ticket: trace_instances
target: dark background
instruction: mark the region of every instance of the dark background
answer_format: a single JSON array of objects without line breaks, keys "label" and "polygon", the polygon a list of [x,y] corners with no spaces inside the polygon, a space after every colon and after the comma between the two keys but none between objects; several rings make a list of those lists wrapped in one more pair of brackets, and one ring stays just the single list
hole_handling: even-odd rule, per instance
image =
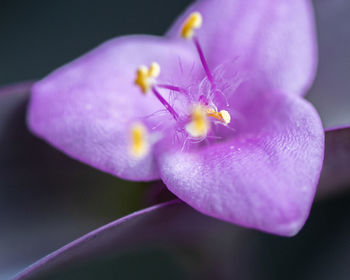
[{"label": "dark background", "polygon": [[[0,98],[0,279],[6,279],[34,261],[87,232],[110,221],[163,198],[153,199],[150,189],[158,187],[141,184],[128,183],[101,173],[68,158],[28,133],[24,123],[27,95],[16,94],[11,97]],[[39,79],[58,67],[88,51],[109,38],[129,34],[143,33],[160,35],[164,33],[176,17],[191,1],[187,0],[134,0],[124,1],[114,0],[37,1],[0,0],[0,86],[25,80]],[[349,279],[350,245],[350,197],[346,193],[325,201],[316,202],[306,227],[296,238],[286,239],[257,233],[248,245],[249,250],[256,245],[265,250],[261,257],[258,279]],[[319,111],[326,126],[346,124],[350,122],[350,12],[350,2],[346,0],[314,0],[320,51],[320,65],[315,83],[308,96]],[[153,254],[155,263],[159,256]],[[135,263],[129,263],[131,269]]]}]

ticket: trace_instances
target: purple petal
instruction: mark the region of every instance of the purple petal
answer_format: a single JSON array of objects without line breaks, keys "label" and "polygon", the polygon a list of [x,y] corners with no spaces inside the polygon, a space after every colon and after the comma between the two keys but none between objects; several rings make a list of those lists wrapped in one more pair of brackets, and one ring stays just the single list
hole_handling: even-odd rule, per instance
[{"label": "purple petal", "polygon": [[349,189],[350,175],[349,171],[350,161],[350,126],[347,127],[332,129],[326,131],[326,138],[325,159],[319,185],[318,192],[317,191],[318,197],[327,197],[338,193],[345,189]]},{"label": "purple petal", "polygon": [[313,13],[310,1],[306,0],[283,0],[279,1],[259,0],[202,0],[195,3],[181,16],[170,30],[167,36],[178,37],[182,25],[190,12],[197,11],[201,12],[203,16],[203,25],[197,32],[199,40],[202,44],[211,69],[226,61],[239,57],[244,63],[246,67],[259,75],[269,89],[275,89],[289,93],[304,94],[311,84],[314,78],[317,62],[317,51]]},{"label": "purple petal", "polygon": [[148,36],[130,36],[112,40],[73,62],[61,68],[34,85],[29,109],[28,122],[32,131],[72,157],[106,172],[131,180],[152,180],[158,178],[158,171],[151,153],[142,160],[135,159],[129,155],[129,131],[131,123],[141,117],[147,116],[162,108],[153,96],[142,96],[141,92],[134,84],[136,70],[141,64],[150,65],[154,60],[163,66],[159,80],[173,81],[176,85],[186,69],[193,68],[192,53],[187,51],[185,47],[165,39]]},{"label": "purple petal", "polygon": [[159,162],[161,177],[169,189],[182,200],[201,212],[214,217],[244,226],[276,234],[290,236],[296,234],[302,227],[309,213],[314,196],[323,160],[324,144],[324,134],[321,122],[314,108],[307,102],[296,96],[290,95],[260,93],[251,102],[241,106],[250,117],[249,121],[239,127],[237,133],[224,142],[220,142],[197,151],[187,152],[169,151],[169,148],[159,155]]}]

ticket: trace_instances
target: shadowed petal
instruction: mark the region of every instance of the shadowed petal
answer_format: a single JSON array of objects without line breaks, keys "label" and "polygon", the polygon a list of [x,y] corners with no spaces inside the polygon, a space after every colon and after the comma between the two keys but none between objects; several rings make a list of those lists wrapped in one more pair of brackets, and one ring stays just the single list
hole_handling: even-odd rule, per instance
[{"label": "shadowed petal", "polygon": [[[202,240],[215,240],[225,232],[229,232],[231,237],[237,233],[245,230],[234,226],[200,214],[178,200],[174,200],[138,211],[115,221],[87,234],[47,256],[43,258],[17,275],[14,279],[36,279],[40,277],[50,279],[54,276],[60,279],[59,275],[72,268],[91,261],[95,261],[111,254],[122,253],[125,249],[129,251],[136,247],[141,247],[145,244],[163,244],[167,242],[181,246],[190,242],[189,246],[193,246],[196,239],[200,236]],[[205,247],[201,244],[202,249]],[[248,236],[247,232],[244,236]]]},{"label": "shadowed petal", "polygon": [[325,159],[322,172],[320,179],[320,182],[317,194],[320,198],[324,198],[341,193],[344,190],[349,189],[350,175],[349,171],[350,161],[350,126],[342,127],[331,129],[326,130],[326,136]]},{"label": "shadowed petal", "polygon": [[142,96],[141,92],[134,84],[136,69],[141,65],[150,65],[154,60],[163,67],[159,79],[169,81],[178,82],[186,70],[193,68],[192,53],[187,51],[185,47],[161,38],[148,36],[130,36],[112,40],[73,62],[59,69],[41,81],[35,84],[32,90],[32,95],[28,117],[29,126],[32,131],[72,157],[104,171],[126,179],[135,180],[150,180],[158,178],[158,172],[154,162],[152,152],[141,160],[131,157],[129,151],[130,137],[128,133],[131,123],[162,108],[153,96]]},{"label": "shadowed petal", "polygon": [[34,81],[22,81],[24,82],[20,82],[12,84],[6,86],[0,87],[0,96],[5,95],[11,95],[19,93],[25,93],[30,91],[30,89],[34,83]]},{"label": "shadowed petal", "polygon": [[[332,256],[336,258],[336,264],[330,265],[334,268],[330,273],[327,269],[322,271],[330,276],[339,271],[339,260],[344,276],[340,279],[347,279],[348,254],[344,255],[344,249],[349,233],[347,214],[350,209],[349,197],[344,197],[318,205],[313,213],[312,218],[302,234],[292,240],[269,236],[253,231],[234,226],[200,214],[184,204],[176,201],[148,208],[115,221],[92,232],[65,246],[40,260],[18,275],[14,279],[138,279],[146,278],[155,279],[164,279],[165,274],[167,279],[243,279],[283,279],[286,270],[295,271],[294,267],[310,262],[318,264],[321,259],[329,258],[329,246],[324,246],[326,236],[328,240],[338,239],[337,245],[335,249],[339,254],[332,252]],[[164,252],[171,252],[182,266],[170,266],[172,274],[167,270],[169,266],[164,266],[163,258],[157,258],[157,250]],[[305,273],[296,272],[288,279],[310,279],[309,268]],[[187,263],[187,273],[178,277],[178,269],[184,269]],[[283,257],[284,264],[281,269],[276,269],[276,265]],[[305,250],[316,254],[301,254]],[[322,233],[316,239],[314,233]],[[167,258],[167,253],[160,256]],[[336,221],[331,227],[326,225],[330,224]],[[165,264],[170,262],[165,260]]]},{"label": "shadowed petal", "polygon": [[265,82],[268,89],[275,89],[289,93],[304,94],[312,82],[314,78],[317,61],[317,49],[315,36],[313,11],[309,0],[297,0],[293,1],[287,0],[276,1],[262,0],[202,0],[195,3],[181,16],[170,30],[167,36],[178,37],[182,24],[191,11],[200,11],[203,16],[203,26],[196,33],[204,48],[204,52],[208,59],[209,66],[213,68],[226,61],[238,57],[244,62],[245,66],[260,76]]},{"label": "shadowed petal", "polygon": [[324,142],[324,132],[319,118],[313,107],[307,102],[296,96],[266,93],[258,96],[245,106],[245,112],[254,112],[246,126],[254,128],[246,130],[242,127],[240,131],[224,142],[220,142],[192,152],[164,151],[158,155],[161,177],[169,189],[182,200],[201,212],[217,218],[245,226],[276,234],[290,236],[296,234],[302,227],[308,215],[314,196],[323,160]]}]

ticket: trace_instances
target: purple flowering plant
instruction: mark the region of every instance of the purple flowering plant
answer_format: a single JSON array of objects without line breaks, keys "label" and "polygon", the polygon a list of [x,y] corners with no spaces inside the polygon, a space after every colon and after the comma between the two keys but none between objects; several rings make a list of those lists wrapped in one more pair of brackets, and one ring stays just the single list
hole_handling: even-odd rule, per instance
[{"label": "purple flowering plant", "polygon": [[145,181],[161,179],[172,193],[198,211],[221,220],[279,235],[292,236],[300,230],[307,219],[315,193],[322,166],[324,151],[324,131],[319,117],[312,105],[302,98],[314,79],[317,61],[317,53],[312,6],[309,0],[281,1],[254,0],[244,1],[222,0],[198,0],[175,23],[164,37],[148,36],[128,36],[110,40],[84,56],[57,70],[33,86],[27,124],[33,132],[70,156],[104,171],[128,180]]}]

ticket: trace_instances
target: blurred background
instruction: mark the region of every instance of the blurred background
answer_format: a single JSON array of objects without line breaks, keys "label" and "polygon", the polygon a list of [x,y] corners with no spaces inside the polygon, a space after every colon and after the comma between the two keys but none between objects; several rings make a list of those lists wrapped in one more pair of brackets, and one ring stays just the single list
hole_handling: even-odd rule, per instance
[{"label": "blurred background", "polygon": [[[29,133],[25,125],[25,113],[28,96],[27,90],[8,88],[8,93],[0,94],[0,279],[7,279],[36,260],[84,234],[108,222],[154,203],[172,199],[171,195],[158,183],[143,184],[126,182],[102,173],[69,158]],[[0,87],[21,81],[40,79],[51,71],[88,51],[110,38],[127,34],[141,33],[162,35],[177,16],[191,1],[137,0],[122,1],[118,0],[48,1],[0,0]],[[248,230],[238,230],[240,235],[249,235],[236,253],[228,250],[235,241],[237,229],[233,226],[217,233],[216,238],[222,240],[205,252],[215,254],[226,268],[222,278],[229,279],[240,274],[239,279],[350,279],[350,239],[350,196],[346,193],[316,202],[307,225],[297,237],[289,239],[272,236]],[[350,123],[350,54],[350,2],[346,0],[314,0],[320,52],[320,65],[315,83],[307,98],[316,106],[326,127]],[[132,251],[114,262],[125,268],[125,278],[131,279],[127,269],[139,268],[139,275],[134,270],[135,280],[139,277],[159,279],[153,275],[155,266],[162,272],[172,271],[179,279],[191,275],[200,278],[205,270],[201,262],[201,245],[197,243],[194,247],[179,248],[175,250],[154,248],[142,252]],[[203,246],[210,241],[203,238]]]}]

